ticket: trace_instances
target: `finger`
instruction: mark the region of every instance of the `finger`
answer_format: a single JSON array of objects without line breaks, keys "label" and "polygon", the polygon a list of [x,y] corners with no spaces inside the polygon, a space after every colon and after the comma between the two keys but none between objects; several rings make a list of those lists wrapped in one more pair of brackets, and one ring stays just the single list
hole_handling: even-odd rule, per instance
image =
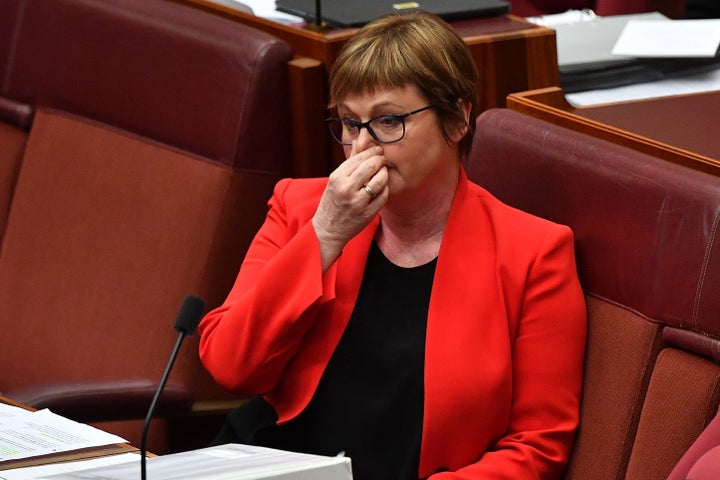
[{"label": "finger", "polygon": [[353,142],[349,148],[349,155],[346,157],[349,158],[358,154],[362,152],[362,151],[366,151],[378,148],[381,148],[381,146],[377,144],[373,143],[367,143],[363,150],[357,150],[357,142]]},{"label": "finger", "polygon": [[387,188],[388,174],[387,167],[382,166],[365,185],[364,184],[361,190],[365,192],[368,197],[368,201],[371,202],[388,190]]},{"label": "finger", "polygon": [[373,155],[372,150],[365,150],[367,151],[352,155],[340,164],[330,175],[331,179],[334,178],[344,182],[343,178],[351,177],[356,171],[359,165],[361,164]]},{"label": "finger", "polygon": [[365,184],[363,188],[363,189],[369,197],[369,201],[371,201],[377,197],[378,193],[377,194],[373,188],[372,188],[370,184]]},{"label": "finger", "polygon": [[[373,180],[378,173],[385,169],[385,159],[383,155],[374,155],[361,162],[349,176],[350,179],[356,189],[362,188]],[[379,182],[383,182],[381,178]]]},{"label": "finger", "polygon": [[386,185],[380,192],[376,192],[376,196],[373,198],[368,200],[367,206],[365,211],[368,218],[371,218],[378,214],[387,202],[389,198],[389,190]]},{"label": "finger", "polygon": [[[366,162],[373,159],[375,157],[382,157],[382,147],[378,146],[374,146],[369,148],[347,158],[341,165],[345,173],[349,176],[355,174],[357,169]],[[373,163],[364,167],[373,170],[377,170],[377,165],[380,165],[384,163],[384,159],[379,159],[379,161],[375,160],[375,168],[372,167]]]},{"label": "finger", "polygon": [[388,171],[386,166],[382,165],[367,181],[364,185],[377,196],[382,190],[386,187],[388,179]]}]

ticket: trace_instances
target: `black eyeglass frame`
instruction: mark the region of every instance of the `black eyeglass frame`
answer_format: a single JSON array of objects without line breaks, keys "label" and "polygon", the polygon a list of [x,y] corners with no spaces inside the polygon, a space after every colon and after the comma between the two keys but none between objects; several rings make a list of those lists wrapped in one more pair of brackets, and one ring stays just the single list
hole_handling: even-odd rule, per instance
[{"label": "black eyeglass frame", "polygon": [[[338,138],[332,128],[332,122],[339,122],[343,125],[348,125],[357,128],[358,137],[361,131],[364,127],[377,142],[384,144],[397,143],[404,138],[406,131],[405,119],[410,116],[435,107],[431,104],[404,114],[403,114],[387,114],[376,116],[365,122],[360,122],[349,118],[333,117],[325,119],[327,125],[333,139],[343,146],[349,146],[353,143],[344,143],[341,138]],[[400,121],[402,125],[402,133],[399,139],[388,141],[384,141],[379,138],[370,126],[371,123],[382,118],[389,118]]]}]

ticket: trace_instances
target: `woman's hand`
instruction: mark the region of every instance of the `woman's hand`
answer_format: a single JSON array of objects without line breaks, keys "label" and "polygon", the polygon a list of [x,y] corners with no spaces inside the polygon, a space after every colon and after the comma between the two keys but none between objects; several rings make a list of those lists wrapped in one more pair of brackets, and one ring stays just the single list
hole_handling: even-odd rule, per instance
[{"label": "woman's hand", "polygon": [[312,221],[320,245],[323,273],[338,258],[347,242],[368,225],[386,203],[388,198],[388,190],[387,186],[388,174],[381,146],[374,145],[363,151],[355,152],[354,146],[349,157],[329,176],[329,180]]}]

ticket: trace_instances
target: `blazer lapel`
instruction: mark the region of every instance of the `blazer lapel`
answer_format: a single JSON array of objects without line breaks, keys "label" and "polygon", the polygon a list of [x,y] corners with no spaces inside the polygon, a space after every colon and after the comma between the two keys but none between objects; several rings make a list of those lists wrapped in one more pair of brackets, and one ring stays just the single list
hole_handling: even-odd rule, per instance
[{"label": "blazer lapel", "polygon": [[[508,385],[487,385],[488,379],[487,368],[494,368],[494,356],[510,349],[510,345],[489,345],[490,338],[495,344],[498,338],[508,339],[502,295],[497,278],[496,257],[492,224],[478,192],[470,187],[465,172],[461,171],[458,189],[450,213],[440,250],[428,315],[425,369],[425,405],[420,470],[420,476],[425,477],[443,468],[452,469],[458,465],[439,465],[436,459],[461,458],[466,455],[462,444],[474,437],[479,443],[494,429],[482,423],[488,418],[477,415],[486,403],[488,411],[496,410],[491,393],[495,388],[506,388]],[[510,379],[510,371],[500,377]],[[475,442],[471,448],[477,452],[478,446]],[[450,439],[447,432],[454,432]]]}]

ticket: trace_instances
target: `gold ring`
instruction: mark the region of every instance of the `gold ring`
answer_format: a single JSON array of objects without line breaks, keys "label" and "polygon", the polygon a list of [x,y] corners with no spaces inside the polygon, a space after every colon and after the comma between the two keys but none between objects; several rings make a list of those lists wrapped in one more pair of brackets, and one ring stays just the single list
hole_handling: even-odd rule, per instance
[{"label": "gold ring", "polygon": [[364,187],[365,190],[371,199],[374,199],[377,195],[371,187],[367,184]]}]

